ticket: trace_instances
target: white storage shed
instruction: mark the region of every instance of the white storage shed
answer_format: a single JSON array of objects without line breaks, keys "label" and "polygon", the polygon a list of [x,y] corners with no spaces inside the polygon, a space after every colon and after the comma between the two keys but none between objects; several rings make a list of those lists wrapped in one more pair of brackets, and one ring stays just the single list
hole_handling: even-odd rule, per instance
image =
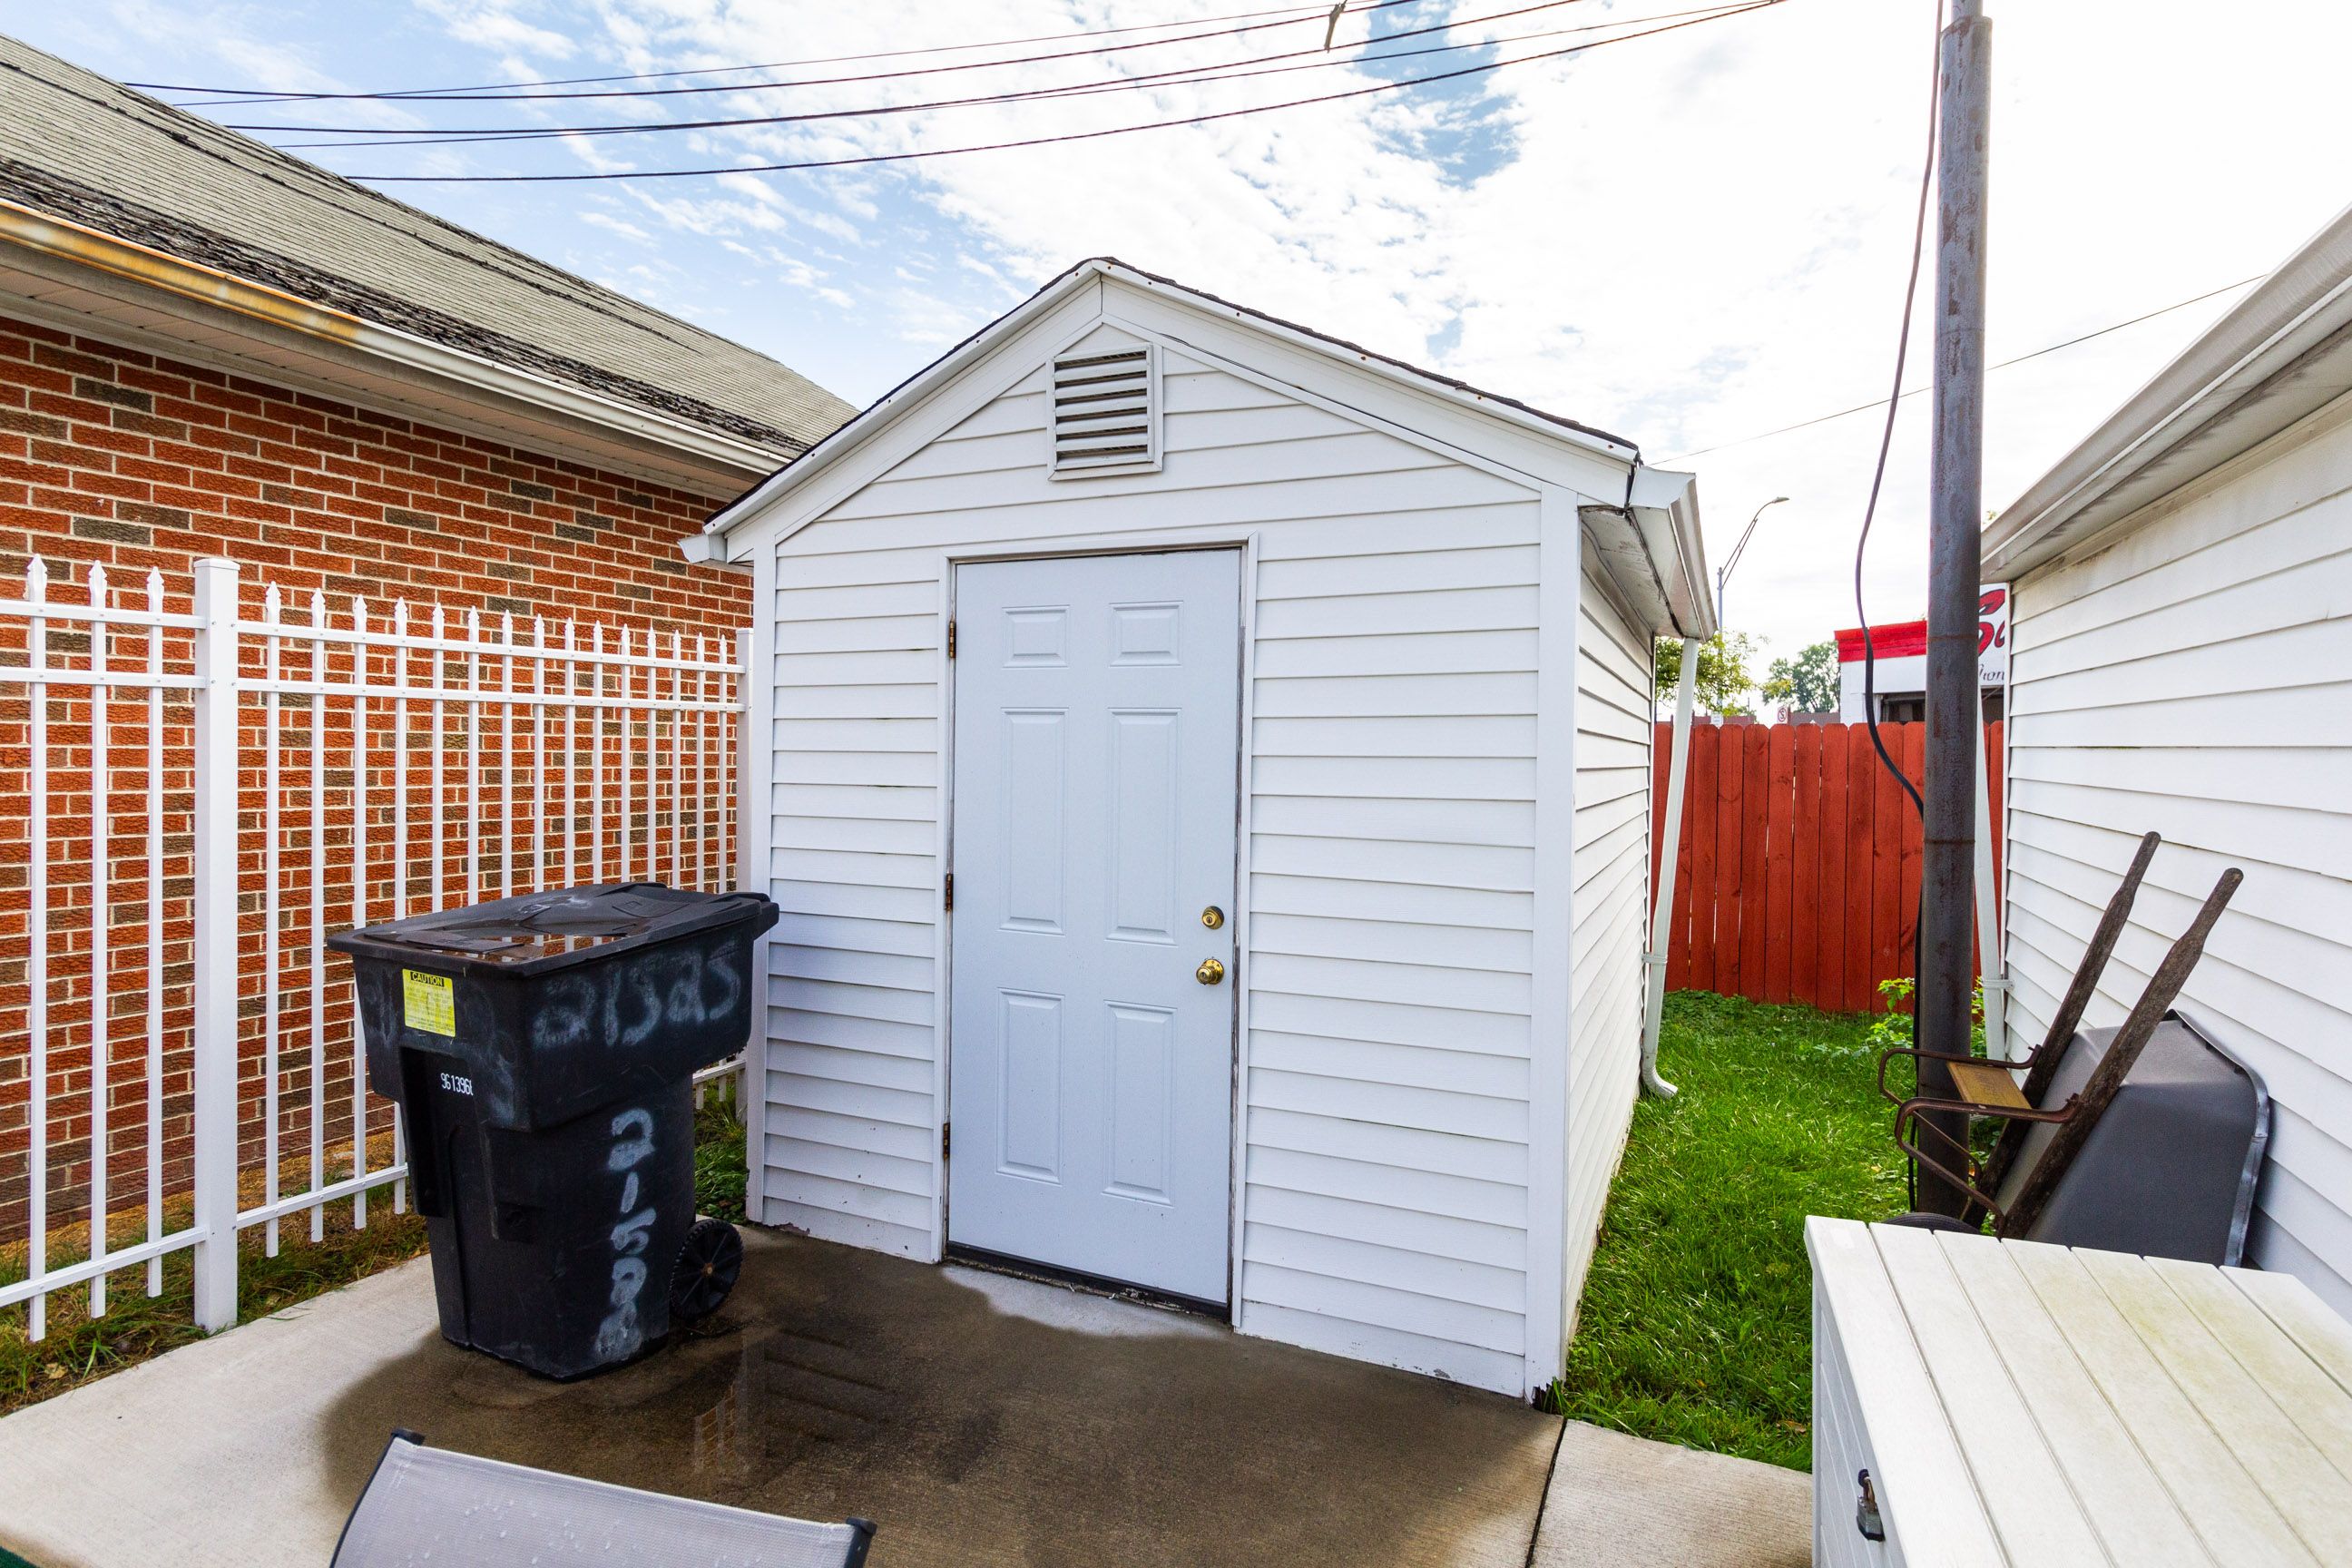
[{"label": "white storage shed", "polygon": [[1242,1331],[1526,1395],[1554,1377],[1636,1088],[1649,841],[1653,635],[1712,632],[1690,477],[1643,468],[1633,444],[1101,258],[1082,264],[940,359],[714,519],[697,549],[751,567],[756,582],[744,866],[784,911],[770,941],[764,1037],[755,1039],[751,1214],[761,1221],[930,1261],[966,1249],[1207,1304]]},{"label": "white storage shed", "polygon": [[2346,213],[2245,299],[1985,530],[1984,575],[2015,584],[2010,699],[2006,941],[2012,1051],[2036,1042],[2139,835],[2153,828],[2165,837],[2087,1023],[2116,1024],[2221,869],[2234,863],[2247,874],[2179,1004],[2264,1079],[2273,1101],[2269,1156],[2248,1239],[2251,1260],[2298,1275],[2337,1310],[2352,1316],[2352,212]]}]

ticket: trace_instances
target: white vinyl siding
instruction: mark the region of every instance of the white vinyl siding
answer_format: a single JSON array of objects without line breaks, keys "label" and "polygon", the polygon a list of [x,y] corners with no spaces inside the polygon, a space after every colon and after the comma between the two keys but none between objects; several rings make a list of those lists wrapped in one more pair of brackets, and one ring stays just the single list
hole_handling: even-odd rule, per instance
[{"label": "white vinyl siding", "polygon": [[1051,481],[1045,458],[1045,371],[1040,368],[775,546],[770,888],[782,907],[769,996],[765,1220],[921,1258],[934,1255],[939,904],[941,575],[947,553],[1039,552],[1145,533],[1152,545],[1256,538],[1248,841],[1248,1075],[1243,1107],[1240,1324],[1249,1331],[1518,1394],[1526,1380],[1538,492],[1162,346],[1163,471],[1139,477]]},{"label": "white vinyl siding", "polygon": [[2247,877],[2180,1001],[2263,1077],[2274,1101],[2270,1158],[2249,1247],[2253,1261],[2299,1275],[2340,1311],[2352,1312],[2352,404],[2339,402],[2221,473],[2121,525],[2111,545],[2020,583],[2010,704],[2010,961],[2016,1043],[2036,1042],[2139,835],[2153,827],[2166,838],[2086,1023],[2115,1024],[2224,866],[2242,866]]},{"label": "white vinyl siding", "polygon": [[1595,552],[1587,546],[1580,590],[1577,655],[1570,1046],[1568,1107],[1563,1323],[1572,1329],[1585,1271],[1638,1089],[1643,931],[1648,908],[1653,716],[1651,638],[1637,631],[1601,577]]}]

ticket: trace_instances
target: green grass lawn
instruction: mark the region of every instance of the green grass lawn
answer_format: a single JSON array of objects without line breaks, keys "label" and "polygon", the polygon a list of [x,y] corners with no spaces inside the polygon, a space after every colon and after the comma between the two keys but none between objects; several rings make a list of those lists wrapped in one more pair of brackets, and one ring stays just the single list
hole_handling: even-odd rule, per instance
[{"label": "green grass lawn", "polygon": [[1565,1415],[1641,1436],[1801,1468],[1810,1468],[1811,1274],[1801,1234],[1807,1214],[1875,1219],[1904,1210],[1903,1164],[1889,1139],[1893,1110],[1874,1093],[1875,1051],[1866,1042],[1870,1020],[1695,993],[1666,997],[1659,1068],[1681,1090],[1674,1100],[1641,1100],[1612,1191],[1557,1397]]}]

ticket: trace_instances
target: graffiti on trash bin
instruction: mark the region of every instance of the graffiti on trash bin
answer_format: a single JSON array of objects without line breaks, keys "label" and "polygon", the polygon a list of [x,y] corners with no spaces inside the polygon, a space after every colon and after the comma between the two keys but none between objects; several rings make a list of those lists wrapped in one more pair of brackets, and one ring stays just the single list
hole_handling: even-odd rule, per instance
[{"label": "graffiti on trash bin", "polygon": [[611,1231],[613,1256],[608,1312],[599,1326],[594,1348],[601,1358],[621,1359],[635,1353],[644,1342],[638,1305],[650,1273],[645,1258],[658,1215],[650,1205],[640,1209],[641,1184],[637,1169],[654,1154],[654,1119],[646,1110],[633,1107],[614,1116],[610,1129],[614,1141],[607,1158],[607,1171],[623,1177],[618,1204],[619,1221]]},{"label": "graffiti on trash bin", "polygon": [[638,1047],[665,1028],[690,1028],[730,1018],[743,1005],[744,984],[733,944],[707,952],[688,948],[659,951],[636,960],[562,976],[551,983],[531,1025],[532,1044],[539,1048],[557,1050],[592,1046],[625,1049]]}]

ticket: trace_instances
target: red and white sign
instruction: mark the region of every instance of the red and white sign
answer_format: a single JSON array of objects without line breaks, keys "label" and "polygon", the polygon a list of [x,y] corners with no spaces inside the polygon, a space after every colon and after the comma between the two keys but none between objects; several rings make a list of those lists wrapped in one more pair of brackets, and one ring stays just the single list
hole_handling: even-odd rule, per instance
[{"label": "red and white sign", "polygon": [[2011,616],[2011,595],[2008,584],[1983,584],[1979,604],[1978,649],[1980,685],[1987,689],[2006,686],[2009,675]]},{"label": "red and white sign", "polygon": [[[1927,631],[1925,620],[1876,624],[1870,628],[1869,646],[1875,667],[1874,688],[1881,698],[1916,699],[1926,687]],[[2010,584],[1982,584],[1979,603],[1978,650],[1980,688],[1989,692],[2004,689],[2009,679],[2012,598]],[[1861,721],[1867,709],[1863,698],[1864,638],[1862,628],[1844,628],[1833,633],[1840,667],[1840,714],[1848,722]]]}]

